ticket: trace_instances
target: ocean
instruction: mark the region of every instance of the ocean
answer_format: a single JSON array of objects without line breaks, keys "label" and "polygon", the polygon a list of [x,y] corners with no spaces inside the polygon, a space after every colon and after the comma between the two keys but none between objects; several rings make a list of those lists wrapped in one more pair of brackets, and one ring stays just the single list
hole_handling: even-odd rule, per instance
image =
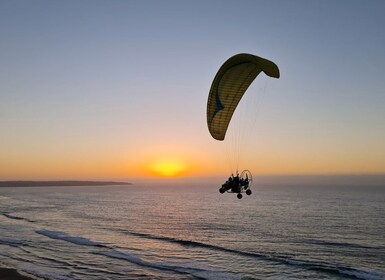
[{"label": "ocean", "polygon": [[385,279],[385,188],[345,187],[266,187],[254,187],[252,195],[239,200],[232,194],[220,194],[217,187],[192,187],[186,186],[172,187],[132,186],[117,186],[0,188],[0,266],[15,268],[22,273],[42,279],[68,280],[73,279],[288,279]]}]

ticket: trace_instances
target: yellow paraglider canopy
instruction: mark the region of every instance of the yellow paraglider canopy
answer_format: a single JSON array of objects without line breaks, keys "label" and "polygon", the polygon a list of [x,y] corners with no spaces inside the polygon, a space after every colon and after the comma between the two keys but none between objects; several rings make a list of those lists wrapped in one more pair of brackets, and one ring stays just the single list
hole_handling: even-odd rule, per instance
[{"label": "yellow paraglider canopy", "polygon": [[220,68],[213,81],[209,94],[207,106],[207,122],[210,133],[215,140],[224,140],[229,123],[236,108],[239,102],[247,89],[257,76],[262,72],[271,77],[278,78],[280,77],[279,69],[276,64],[271,61],[265,59],[254,55],[241,53],[229,58]]}]

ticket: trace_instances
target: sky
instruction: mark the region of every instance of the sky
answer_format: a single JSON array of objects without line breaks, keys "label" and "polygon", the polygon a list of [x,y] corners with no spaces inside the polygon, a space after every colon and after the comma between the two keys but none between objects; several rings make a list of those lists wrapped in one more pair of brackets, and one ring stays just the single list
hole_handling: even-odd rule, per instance
[{"label": "sky", "polygon": [[[298,175],[385,174],[385,29],[385,1],[323,0],[257,1],[74,1],[0,0],[0,180],[47,179],[112,179],[227,176],[236,169],[247,169],[258,175]],[[281,71],[280,80],[259,76],[245,95],[230,126],[224,142],[215,141],[208,132],[206,121],[207,98],[211,83],[220,66],[230,57],[239,53],[250,53],[274,61]],[[243,137],[234,145],[231,134],[238,135],[237,129],[243,131]],[[236,160],[228,154],[238,152]]]}]

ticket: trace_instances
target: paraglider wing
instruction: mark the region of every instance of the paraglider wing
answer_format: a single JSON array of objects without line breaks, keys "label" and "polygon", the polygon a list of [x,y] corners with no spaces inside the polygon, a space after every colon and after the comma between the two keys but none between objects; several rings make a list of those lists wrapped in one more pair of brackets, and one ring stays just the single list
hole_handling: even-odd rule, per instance
[{"label": "paraglider wing", "polygon": [[271,77],[279,78],[280,75],[279,70],[276,64],[263,58],[249,54],[238,54],[228,59],[220,68],[213,81],[209,94],[207,106],[207,122],[209,131],[213,138],[217,140],[224,140],[227,129],[233,114],[239,102],[247,89],[254,80],[262,71],[267,75]]}]

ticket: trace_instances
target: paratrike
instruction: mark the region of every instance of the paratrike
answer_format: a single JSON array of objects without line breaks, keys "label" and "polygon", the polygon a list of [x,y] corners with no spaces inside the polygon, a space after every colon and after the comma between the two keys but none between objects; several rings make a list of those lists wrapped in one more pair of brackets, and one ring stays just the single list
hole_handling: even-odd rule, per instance
[{"label": "paratrike", "polygon": [[[226,133],[234,113],[240,101],[249,87],[262,71],[266,76],[279,79],[280,75],[278,66],[272,61],[250,54],[244,53],[240,53],[229,58],[219,69],[213,80],[208,96],[206,117],[208,129],[211,135],[215,140],[222,141],[225,139]],[[242,199],[242,192],[251,195],[252,176],[250,170],[244,170],[239,176],[238,171],[234,177],[232,174],[219,190],[221,194],[226,192],[233,193],[237,193],[237,198]],[[242,146],[239,138],[229,142],[236,144],[229,150],[235,152],[234,162],[229,163],[235,164],[237,171],[239,165],[239,151]],[[240,136],[244,133],[234,133]],[[239,122],[240,126],[244,122]]]},{"label": "paratrike", "polygon": [[251,196],[252,192],[250,188],[252,184],[252,180],[253,181],[251,172],[248,170],[243,170],[240,176],[237,172],[236,177],[232,174],[219,190],[220,193],[222,194],[226,192],[231,193],[237,193],[237,198],[240,199],[243,197],[242,193],[246,193],[246,194]]}]

